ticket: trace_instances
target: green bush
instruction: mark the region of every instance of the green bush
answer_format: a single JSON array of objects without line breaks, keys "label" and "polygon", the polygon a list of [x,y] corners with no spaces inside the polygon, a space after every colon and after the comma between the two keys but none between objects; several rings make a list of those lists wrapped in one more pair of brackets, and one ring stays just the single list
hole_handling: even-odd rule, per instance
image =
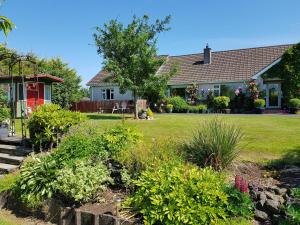
[{"label": "green bush", "polygon": [[296,98],[291,99],[289,100],[289,104],[288,104],[290,108],[300,108],[300,99]]},{"label": "green bush", "polygon": [[84,160],[80,160],[75,162],[74,166],[67,166],[57,172],[57,180],[54,185],[59,194],[61,194],[71,201],[87,202],[96,198],[99,191],[102,192],[107,188],[107,184],[114,182],[113,181],[108,170],[105,165],[99,161],[95,163],[88,161]]},{"label": "green bush", "polygon": [[300,224],[300,202],[299,204],[300,198],[300,189],[298,188],[293,188],[291,193],[293,197],[296,201],[287,205],[285,209],[286,216],[286,220],[283,221],[279,224],[282,225],[296,225]]},{"label": "green bush", "polygon": [[179,113],[183,112],[186,112],[188,110],[188,106],[189,106],[187,102],[182,97],[176,96],[174,97],[165,99],[166,103],[168,104],[172,104],[174,108],[173,107],[174,111],[175,112]]},{"label": "green bush", "polygon": [[32,156],[25,161],[22,166],[20,170],[20,175],[17,179],[15,184],[13,187],[13,191],[18,198],[29,207],[37,207],[44,200],[52,197],[55,191],[54,184],[57,174],[57,167],[59,166],[53,158],[48,154],[43,155]]},{"label": "green bush", "polygon": [[149,109],[148,107],[146,112],[148,117],[149,117],[153,118],[154,116],[154,114],[150,108]]},{"label": "green bush", "polygon": [[230,101],[230,98],[226,96],[217,96],[219,97],[214,97],[213,101],[213,105],[216,110],[220,110],[227,109],[229,105]]},{"label": "green bush", "polygon": [[254,208],[254,204],[251,199],[248,193],[243,193],[232,186],[229,186],[226,190],[227,195],[228,193],[228,207],[229,215],[232,217],[239,217],[248,219],[252,219],[253,217]]},{"label": "green bush", "polygon": [[203,124],[196,130],[192,138],[189,142],[185,143],[183,147],[185,152],[189,155],[191,161],[202,167],[208,166],[212,166],[214,169],[219,170],[223,169],[230,165],[237,155],[237,146],[243,136],[241,130],[236,126],[227,124],[223,122],[220,119],[216,118]]},{"label": "green bush", "polygon": [[60,106],[53,104],[47,104],[38,106],[36,110],[32,113],[28,121],[28,127],[30,134],[31,139],[36,146],[44,147],[48,147],[52,148],[53,144],[57,141],[57,138],[61,137],[65,133],[66,133],[71,126],[77,124],[86,119],[86,118],[83,114],[62,109]]},{"label": "green bush", "polygon": [[129,198],[127,203],[136,211],[142,214],[146,225],[155,224],[173,225],[176,224],[189,224],[193,225],[206,224],[218,224],[229,219],[233,215],[228,209],[228,204],[229,197],[225,190],[225,178],[221,173],[215,172],[211,168],[199,169],[197,167],[180,164],[170,165],[167,164],[155,169],[148,170],[142,173],[140,177],[135,183],[137,187],[137,191]]},{"label": "green bush", "polygon": [[77,134],[75,133],[71,135],[68,135],[64,138],[63,138],[61,143],[57,149],[52,154],[58,163],[65,164],[72,164],[75,160],[80,159],[89,159],[94,158],[92,159],[106,160],[109,155],[107,150],[106,150],[103,142],[101,136],[92,135],[88,136],[85,136],[79,133]]},{"label": "green bush", "polygon": [[264,108],[266,104],[265,100],[263,99],[255,99],[254,102],[254,107],[257,108]]},{"label": "green bush", "polygon": [[173,111],[174,106],[171,104],[167,104],[166,107],[166,111],[169,112],[169,113]]},{"label": "green bush", "polygon": [[118,154],[120,151],[124,150],[132,145],[137,144],[140,140],[142,136],[142,135],[131,128],[123,126],[117,126],[115,127],[110,129],[104,132],[102,136],[102,140],[104,148],[112,155]]},{"label": "green bush", "polygon": [[0,123],[4,121],[9,118],[10,118],[10,110],[9,108],[0,106]]},{"label": "green bush", "polygon": [[155,168],[159,167],[162,163],[168,162],[168,163],[172,162],[176,163],[185,161],[182,153],[177,149],[179,149],[175,141],[163,139],[157,141],[153,141],[152,146],[147,146],[143,144],[136,145],[132,148],[128,148],[124,151],[120,152],[114,159],[122,164],[126,169],[130,176],[135,178],[143,171],[148,168]]},{"label": "green bush", "polygon": [[200,105],[202,104],[196,106],[198,110],[199,113],[201,113],[206,110],[207,110],[207,106],[205,105]]}]

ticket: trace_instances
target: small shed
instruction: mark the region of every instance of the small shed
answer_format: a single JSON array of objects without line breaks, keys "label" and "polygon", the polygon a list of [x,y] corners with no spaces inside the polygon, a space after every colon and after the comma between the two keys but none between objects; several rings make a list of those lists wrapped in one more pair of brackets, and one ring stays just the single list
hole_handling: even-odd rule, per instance
[{"label": "small shed", "polygon": [[[52,95],[52,83],[62,83],[64,79],[48,74],[37,74],[33,75],[28,75],[24,76],[24,84],[22,76],[0,76],[0,84],[5,84],[9,87],[8,90],[8,98],[11,103],[11,99],[15,106],[15,111],[16,117],[21,117],[22,108],[24,111],[26,116],[31,114],[37,106],[49,103],[51,103]],[[10,97],[12,92],[12,98]]]}]

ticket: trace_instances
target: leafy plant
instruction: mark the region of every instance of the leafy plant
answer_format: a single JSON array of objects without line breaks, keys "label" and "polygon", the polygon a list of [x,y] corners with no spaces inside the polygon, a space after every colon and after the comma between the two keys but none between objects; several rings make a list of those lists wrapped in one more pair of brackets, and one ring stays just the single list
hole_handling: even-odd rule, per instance
[{"label": "leafy plant", "polygon": [[220,110],[227,109],[229,105],[230,99],[229,97],[225,96],[217,96],[219,97],[214,97],[213,102],[214,107],[216,110]]},{"label": "leafy plant", "polygon": [[174,111],[177,112],[186,112],[188,108],[189,105],[187,103],[183,98],[179,96],[177,96],[170,98],[166,98],[165,100],[167,104],[172,104],[174,108]]},{"label": "leafy plant", "polygon": [[254,208],[254,204],[251,199],[248,193],[243,193],[235,188],[231,186],[229,186],[226,191],[229,197],[228,198],[228,202],[229,202],[228,206],[228,210],[231,216],[234,217],[240,217],[248,219],[252,219],[253,217]]},{"label": "leafy plant", "polygon": [[52,197],[55,191],[54,185],[53,184],[56,179],[57,175],[57,164],[55,160],[48,154],[43,154],[45,155],[32,156],[25,161],[22,166],[20,171],[20,175],[17,179],[15,184],[13,187],[13,191],[15,194],[22,202],[31,207],[35,207],[39,205],[44,200]]},{"label": "leafy plant", "polygon": [[0,106],[0,123],[4,121],[9,118],[10,118],[10,110],[9,108]]},{"label": "leafy plant", "polygon": [[265,100],[263,99],[255,99],[254,102],[254,107],[257,108],[264,108],[266,104]]},{"label": "leafy plant", "polygon": [[53,148],[52,147],[64,133],[66,133],[71,126],[77,124],[86,119],[86,117],[82,114],[77,112],[73,112],[66,110],[61,109],[60,105],[50,104],[46,104],[37,107],[37,109],[33,112],[28,121],[28,126],[30,133],[31,139],[36,146]]},{"label": "leafy plant", "polygon": [[185,143],[183,147],[187,153],[191,161],[202,167],[208,166],[212,166],[214,169],[219,170],[223,169],[230,165],[237,156],[237,146],[243,136],[241,130],[237,127],[226,123],[217,118],[214,119],[203,124],[196,130],[192,138],[189,142]]},{"label": "leafy plant", "polygon": [[147,114],[147,116],[153,118],[154,114],[150,108],[147,108],[147,112],[146,110]]},{"label": "leafy plant", "polygon": [[76,134],[76,133],[71,135],[67,135],[62,141],[58,148],[54,151],[52,155],[56,159],[57,163],[64,164],[73,164],[76,160],[80,159],[93,159],[106,160],[109,155],[107,150],[106,150],[103,142],[101,136],[92,135],[90,136],[85,136],[81,134]]},{"label": "leafy plant", "polygon": [[169,113],[173,111],[174,106],[171,104],[167,104],[166,107],[167,112],[169,112]]},{"label": "leafy plant", "polygon": [[190,165],[176,164],[175,165],[165,164],[155,169],[151,169],[144,171],[136,182],[137,190],[129,199],[127,203],[133,207],[133,209],[142,214],[146,225],[155,224],[173,225],[176,224],[190,224],[194,225],[203,224],[218,224],[223,221],[228,219],[230,211],[227,210],[228,204],[228,196],[224,190],[224,177],[222,174],[215,172],[210,168],[200,169]]},{"label": "leafy plant", "polygon": [[103,192],[106,188],[107,184],[112,183],[113,181],[108,170],[105,165],[99,161],[93,163],[89,161],[83,160],[79,160],[72,166],[67,166],[57,172],[57,179],[54,186],[59,193],[63,195],[67,198],[74,201],[86,202],[95,198],[98,192]]},{"label": "leafy plant", "polygon": [[105,132],[102,136],[102,140],[104,148],[112,155],[115,155],[124,150],[132,145],[137,144],[140,140],[142,136],[142,135],[131,128],[130,128],[123,126],[117,126],[115,127],[110,129]]},{"label": "leafy plant", "polygon": [[289,100],[289,104],[288,104],[290,108],[300,108],[300,99],[296,98],[291,99]]}]

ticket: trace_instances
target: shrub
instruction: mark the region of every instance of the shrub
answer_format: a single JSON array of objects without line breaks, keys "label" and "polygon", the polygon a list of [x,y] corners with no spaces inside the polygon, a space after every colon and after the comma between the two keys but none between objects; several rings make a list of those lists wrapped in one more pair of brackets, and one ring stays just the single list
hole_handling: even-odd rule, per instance
[{"label": "shrub", "polygon": [[214,97],[213,101],[213,105],[216,110],[220,110],[228,108],[230,100],[230,98],[226,96],[217,96],[219,97]]},{"label": "shrub", "polygon": [[178,151],[178,147],[175,142],[171,140],[162,139],[157,141],[153,141],[152,146],[147,146],[143,144],[138,145],[121,152],[117,155],[116,154],[115,160],[119,161],[124,166],[131,177],[136,177],[144,170],[148,168],[157,168],[162,164],[166,162],[172,162],[176,163],[183,162],[184,156]]},{"label": "shrub", "polygon": [[293,188],[291,193],[293,197],[296,201],[293,202],[287,205],[285,209],[286,217],[287,217],[286,220],[282,221],[283,222],[279,224],[282,225],[296,225],[300,224],[300,202],[299,204],[300,198],[300,189],[298,188]]},{"label": "shrub", "polygon": [[110,129],[105,132],[102,136],[102,140],[104,148],[112,155],[118,154],[120,151],[124,150],[132,145],[137,144],[140,140],[142,136],[142,135],[131,128],[130,128],[123,126],[117,126],[115,127]]},{"label": "shrub", "polygon": [[150,108],[147,108],[147,112],[146,110],[147,114],[147,116],[153,118],[154,114]]},{"label": "shrub", "polygon": [[89,159],[94,158],[92,159],[106,160],[108,157],[108,151],[106,150],[103,142],[101,136],[92,135],[88,137],[81,134],[76,134],[76,133],[71,135],[67,135],[62,141],[58,148],[54,151],[52,155],[56,159],[57,163],[64,164],[72,164],[75,160],[80,159]]},{"label": "shrub", "polygon": [[174,106],[171,104],[167,104],[166,107],[166,111],[169,112],[169,113],[173,111]]},{"label": "shrub", "polygon": [[32,156],[26,160],[23,164],[21,168],[20,173],[13,188],[13,191],[18,198],[24,203],[30,207],[34,207],[39,206],[40,203],[47,198],[51,198],[55,191],[53,183],[56,179],[57,174],[57,164],[53,158],[48,154],[43,154],[45,155]]},{"label": "shrub", "polygon": [[200,105],[202,104],[196,106],[198,110],[199,113],[201,113],[206,110],[207,110],[207,106],[205,105]]},{"label": "shrub", "polygon": [[4,121],[9,118],[10,118],[10,110],[9,108],[0,106],[0,123]]},{"label": "shrub", "polygon": [[296,98],[291,99],[289,100],[289,104],[288,104],[290,108],[300,108],[300,99]]},{"label": "shrub", "polygon": [[83,114],[76,112],[72,112],[67,110],[63,110],[60,106],[53,104],[47,104],[36,107],[38,108],[33,112],[28,121],[28,126],[30,133],[31,139],[35,145],[42,147],[48,147],[52,148],[53,144],[57,141],[57,138],[61,136],[68,131],[71,126],[79,123],[84,120],[85,120],[85,116]]},{"label": "shrub", "polygon": [[186,112],[188,108],[188,104],[187,103],[182,97],[176,96],[175,97],[169,98],[166,99],[167,104],[172,104],[174,108],[174,111],[177,112]]},{"label": "shrub", "polygon": [[217,118],[205,123],[197,129],[190,141],[184,144],[184,149],[187,153],[192,161],[201,167],[206,166],[211,166],[215,169],[218,170],[226,168],[236,158],[237,154],[237,146],[239,142],[243,136],[240,129],[236,126],[227,124],[223,122],[220,119]]},{"label": "shrub", "polygon": [[173,225],[174,224],[189,224],[193,225],[204,224],[218,224],[228,218],[230,213],[227,209],[228,205],[228,196],[224,190],[224,176],[216,172],[209,168],[201,169],[191,166],[181,164],[169,165],[167,164],[155,169],[148,170],[142,173],[140,177],[135,183],[137,187],[137,191],[128,200],[127,204],[131,205],[134,209],[142,214],[146,225],[155,224]]},{"label": "shrub", "polygon": [[232,186],[229,186],[226,191],[229,197],[228,198],[228,208],[229,214],[233,217],[240,217],[248,219],[250,219],[253,217],[254,205],[248,193],[243,193]]},{"label": "shrub", "polygon": [[264,108],[266,104],[265,100],[263,99],[255,99],[254,102],[254,107],[257,108]]},{"label": "shrub", "polygon": [[54,185],[57,191],[68,199],[72,201],[86,202],[95,198],[98,191],[103,192],[106,188],[107,184],[113,182],[110,176],[110,173],[106,167],[99,161],[93,163],[88,161],[82,160],[77,162],[72,166],[67,166],[57,172],[57,180]]}]

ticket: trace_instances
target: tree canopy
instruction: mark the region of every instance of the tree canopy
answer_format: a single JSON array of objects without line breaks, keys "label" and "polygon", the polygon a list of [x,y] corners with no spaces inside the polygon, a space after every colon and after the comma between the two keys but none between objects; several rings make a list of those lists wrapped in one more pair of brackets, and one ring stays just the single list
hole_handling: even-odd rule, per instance
[{"label": "tree canopy", "polygon": [[282,79],[282,89],[283,95],[286,101],[292,98],[300,98],[300,43],[298,43],[287,50],[283,55],[280,62],[267,71],[263,76],[265,78],[278,78]]},{"label": "tree canopy", "polygon": [[[82,97],[87,97],[87,91],[81,87],[81,78],[74,69],[70,68],[68,64],[63,62],[60,58],[42,59],[33,54],[29,54],[22,57],[32,61],[37,65],[32,64],[31,62],[25,61],[22,64],[22,68],[23,74],[46,73],[59,77],[63,79],[65,83],[53,84],[52,98],[52,102],[58,104],[64,108],[69,108],[73,102],[79,101]],[[0,45],[0,75],[8,75],[9,64],[17,60],[22,56],[19,53],[13,50],[7,48],[3,45]],[[13,68],[12,72],[14,75],[18,75],[19,69],[16,64]]]},{"label": "tree canopy", "polygon": [[157,75],[157,71],[164,61],[164,57],[157,57],[157,35],[162,32],[170,29],[166,26],[170,23],[170,16],[168,16],[162,20],[157,20],[151,25],[149,21],[149,17],[145,15],[141,18],[134,16],[132,22],[125,26],[117,20],[111,20],[102,27],[96,27],[96,32],[94,33],[94,37],[97,48],[97,52],[104,58],[104,69],[113,74],[112,80],[119,85],[121,93],[124,93],[128,90],[132,91],[135,104],[135,115],[136,119],[138,114],[136,104],[138,97],[142,97],[149,93],[159,93],[166,82],[167,78],[162,75]]}]

